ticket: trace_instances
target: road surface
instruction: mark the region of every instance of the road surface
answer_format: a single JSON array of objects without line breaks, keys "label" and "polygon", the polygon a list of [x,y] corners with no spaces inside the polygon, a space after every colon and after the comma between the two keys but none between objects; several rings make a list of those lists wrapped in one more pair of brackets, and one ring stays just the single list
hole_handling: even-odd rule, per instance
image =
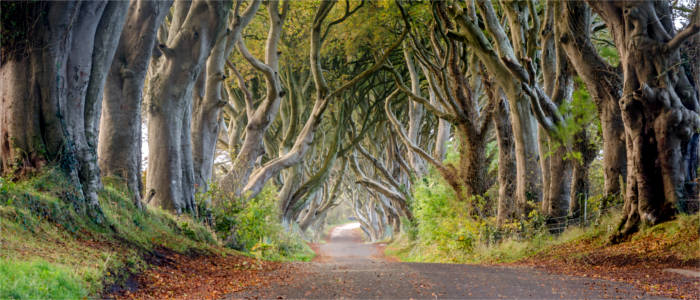
[{"label": "road surface", "polygon": [[565,299],[635,298],[654,299],[662,299],[650,296],[628,284],[587,278],[548,274],[531,268],[456,264],[412,263],[390,262],[383,254],[379,245],[362,242],[362,236],[357,224],[353,223],[332,229],[328,242],[315,247],[318,254],[312,263],[294,263],[289,266],[294,269],[289,278],[263,286],[229,295],[228,299],[329,299],[333,298],[378,299]]}]

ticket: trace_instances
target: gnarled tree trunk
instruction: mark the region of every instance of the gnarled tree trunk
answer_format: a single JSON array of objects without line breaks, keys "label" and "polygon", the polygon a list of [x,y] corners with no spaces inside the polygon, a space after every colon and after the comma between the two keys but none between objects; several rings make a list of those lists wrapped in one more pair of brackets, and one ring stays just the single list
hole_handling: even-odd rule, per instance
[{"label": "gnarled tree trunk", "polygon": [[0,90],[0,157],[3,173],[22,176],[39,169],[50,162],[57,162],[70,179],[77,190],[78,198],[74,205],[79,211],[88,213],[97,223],[102,221],[97,192],[101,187],[96,155],[97,133],[106,71],[111,64],[124,21],[127,4],[123,2],[35,2],[30,3],[2,2],[4,31],[18,33],[19,38],[2,38],[2,64],[0,74],[3,84]]},{"label": "gnarled tree trunk", "polygon": [[141,208],[141,194],[142,190],[141,171],[141,114],[142,92],[149,62],[156,40],[157,31],[172,5],[172,1],[161,1],[137,0],[130,3],[126,19],[126,25],[121,35],[114,59],[108,74],[105,87],[99,139],[98,156],[99,165],[103,176],[115,176],[124,179],[133,197],[133,202]]},{"label": "gnarled tree trunk", "polygon": [[154,204],[164,209],[180,213],[187,211],[195,213],[194,192],[194,177],[190,134],[192,109],[193,86],[204,65],[205,61],[216,41],[224,31],[230,3],[221,1],[195,1],[191,3],[176,3],[176,11],[187,11],[186,16],[179,21],[174,18],[171,26],[167,43],[159,45],[159,50],[164,54],[157,71],[149,84],[149,101],[147,108],[148,115],[149,161],[147,175],[147,191],[154,194],[153,198]]},{"label": "gnarled tree trunk", "polygon": [[682,43],[700,30],[700,24],[693,24],[676,34],[671,18],[671,8],[668,2],[656,1],[629,1],[622,2],[604,1],[588,1],[607,24],[612,34],[620,56],[620,62],[623,69],[623,91],[619,102],[625,129],[627,152],[627,176],[624,211],[624,218],[611,240],[618,243],[637,230],[641,223],[656,224],[670,219],[675,215],[677,202],[688,197],[685,189],[686,171],[689,157],[684,149],[700,125],[700,104],[698,100],[698,89],[689,80],[681,63],[678,49]]},{"label": "gnarled tree trunk", "polygon": [[604,186],[605,200],[602,207],[608,205],[604,203],[619,195],[621,188],[620,182],[626,177],[626,156],[624,128],[618,101],[622,94],[622,70],[611,66],[600,57],[591,41],[591,10],[585,2],[579,1],[563,1],[561,17],[555,24],[559,29],[558,38],[571,63],[577,74],[584,82],[590,94],[597,106],[601,126],[603,145]]}]

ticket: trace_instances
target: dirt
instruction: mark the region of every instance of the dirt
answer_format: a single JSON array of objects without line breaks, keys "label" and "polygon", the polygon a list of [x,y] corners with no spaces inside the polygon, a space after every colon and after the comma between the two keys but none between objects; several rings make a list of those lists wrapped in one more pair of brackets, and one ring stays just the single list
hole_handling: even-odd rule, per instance
[{"label": "dirt", "polygon": [[544,271],[525,266],[500,266],[418,263],[402,263],[393,261],[383,255],[383,244],[362,243],[362,235],[355,225],[346,225],[332,230],[326,243],[312,245],[318,256],[313,262],[285,264],[290,276],[276,279],[272,277],[266,286],[252,286],[228,295],[226,299],[257,299],[314,298],[318,299],[341,298],[367,299],[372,298],[402,298],[411,299],[466,298],[479,299],[490,298],[568,299],[613,298],[639,298],[656,299],[660,298],[630,284],[601,279],[550,274]]},{"label": "dirt", "polygon": [[157,249],[145,258],[153,267],[141,274],[127,278],[126,283],[116,287],[108,287],[103,298],[120,299],[219,299],[228,294],[253,286],[264,287],[267,283],[282,280],[290,277],[290,269],[279,263],[261,261],[248,257],[237,255],[222,256],[218,255],[204,255],[195,253],[181,254],[165,249]]},{"label": "dirt", "polygon": [[[557,246],[548,251],[510,265],[515,265],[532,267],[554,274],[562,274],[628,283],[649,294],[684,299],[700,299],[700,280],[695,277],[662,271],[666,269],[678,269],[692,271],[700,271],[700,262],[697,258],[691,259],[681,259],[669,248],[679,241],[652,236],[648,236],[615,245],[601,244],[589,239]],[[692,236],[681,240],[689,240],[697,242],[697,236]]]}]

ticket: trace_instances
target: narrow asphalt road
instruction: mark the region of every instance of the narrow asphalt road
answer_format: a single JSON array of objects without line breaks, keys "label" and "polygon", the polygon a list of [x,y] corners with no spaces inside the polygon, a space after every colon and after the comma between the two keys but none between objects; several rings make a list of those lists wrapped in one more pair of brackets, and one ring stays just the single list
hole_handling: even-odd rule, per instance
[{"label": "narrow asphalt road", "polygon": [[392,262],[385,258],[379,245],[364,243],[357,223],[334,228],[327,243],[315,246],[318,256],[311,263],[293,263],[287,267],[293,268],[292,276],[286,280],[229,295],[228,299],[320,299],[343,298],[367,299],[371,298],[390,299],[592,299],[611,298],[632,299],[636,298],[653,299],[661,299],[647,295],[628,284],[587,278],[548,274],[537,270],[521,267],[510,267],[478,265]]}]

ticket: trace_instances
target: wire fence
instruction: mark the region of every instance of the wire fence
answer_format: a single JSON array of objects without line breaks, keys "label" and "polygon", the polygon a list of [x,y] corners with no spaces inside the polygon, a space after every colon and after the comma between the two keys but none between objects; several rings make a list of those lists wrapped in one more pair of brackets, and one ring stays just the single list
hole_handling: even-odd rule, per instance
[{"label": "wire fence", "polygon": [[[585,200],[582,208],[566,216],[548,218],[545,225],[551,233],[561,233],[571,226],[588,226],[598,221],[601,217],[614,210],[622,209],[625,203],[619,203],[600,209],[596,209],[593,213],[589,213],[586,204]],[[695,192],[693,196],[682,198],[675,204],[678,211],[684,213],[697,213],[700,209],[700,196]]]},{"label": "wire fence", "polygon": [[583,208],[576,211],[566,216],[548,218],[545,225],[551,233],[561,233],[569,227],[572,226],[587,226],[599,220],[601,216],[605,215],[611,211],[621,209],[625,203],[619,203],[617,204],[598,209],[593,212],[589,212],[586,205],[584,204]]}]

